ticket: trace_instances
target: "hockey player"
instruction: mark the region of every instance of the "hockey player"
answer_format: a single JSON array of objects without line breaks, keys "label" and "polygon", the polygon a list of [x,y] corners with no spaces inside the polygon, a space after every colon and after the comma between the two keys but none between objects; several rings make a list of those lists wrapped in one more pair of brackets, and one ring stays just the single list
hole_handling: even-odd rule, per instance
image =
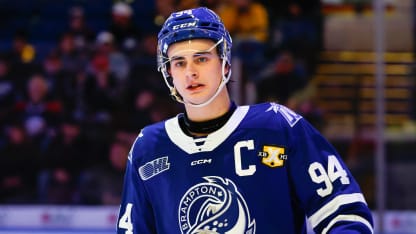
[{"label": "hockey player", "polygon": [[117,226],[119,234],[137,233],[184,234],[220,233],[243,234],[276,234],[307,233],[307,221],[316,233],[373,233],[373,223],[371,213],[357,183],[336,151],[304,118],[286,107],[275,103],[265,103],[248,106],[237,106],[230,98],[226,86],[231,74],[231,37],[216,14],[207,8],[198,8],[173,13],[166,21],[158,35],[158,66],[174,99],[184,104],[185,112],[165,121],[145,127],[140,133],[132,146],[128,157],[123,194]]}]

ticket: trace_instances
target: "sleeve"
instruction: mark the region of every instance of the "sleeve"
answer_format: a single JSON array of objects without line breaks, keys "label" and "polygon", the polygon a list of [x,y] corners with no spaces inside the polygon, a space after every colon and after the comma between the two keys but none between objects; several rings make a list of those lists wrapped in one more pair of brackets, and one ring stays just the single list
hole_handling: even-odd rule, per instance
[{"label": "sleeve", "polygon": [[288,133],[291,140],[291,145],[289,150],[289,154],[291,158],[288,169],[292,187],[296,195],[296,198],[306,213],[308,221],[316,233],[373,233],[373,222],[372,215],[358,184],[341,158],[332,145],[315,129],[305,119],[300,119],[296,124],[288,128]]},{"label": "sleeve", "polygon": [[155,223],[153,213],[143,181],[139,176],[138,169],[134,162],[134,147],[129,153],[124,180],[123,191],[117,225],[117,234],[143,234],[156,233]]}]

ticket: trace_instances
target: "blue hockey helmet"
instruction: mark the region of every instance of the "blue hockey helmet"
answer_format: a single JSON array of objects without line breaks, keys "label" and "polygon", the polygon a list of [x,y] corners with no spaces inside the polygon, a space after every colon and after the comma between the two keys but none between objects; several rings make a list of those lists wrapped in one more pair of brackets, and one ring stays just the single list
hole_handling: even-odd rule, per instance
[{"label": "blue hockey helmet", "polygon": [[165,77],[169,76],[166,72],[166,63],[168,62],[167,51],[169,46],[174,43],[186,40],[197,39],[211,39],[216,43],[220,42],[218,47],[221,58],[225,60],[231,66],[231,54],[232,40],[230,35],[219,16],[213,11],[205,7],[198,7],[198,8],[176,12],[171,14],[162,27],[158,35],[158,45],[157,49],[158,55],[158,70],[162,72]]},{"label": "blue hockey helmet", "polygon": [[158,69],[162,74],[166,84],[170,91],[170,95],[177,101],[181,103],[185,103],[182,97],[177,91],[173,84],[168,70],[169,59],[167,53],[169,46],[174,43],[187,40],[198,39],[211,39],[216,44],[211,48],[216,48],[222,61],[222,80],[215,94],[209,99],[202,103],[186,103],[195,107],[202,107],[207,105],[216,98],[229,80],[231,76],[231,69],[229,69],[227,73],[225,72],[227,64],[231,68],[231,54],[232,40],[230,35],[219,16],[213,11],[205,7],[196,8],[172,13],[162,27],[158,35],[157,58]]}]

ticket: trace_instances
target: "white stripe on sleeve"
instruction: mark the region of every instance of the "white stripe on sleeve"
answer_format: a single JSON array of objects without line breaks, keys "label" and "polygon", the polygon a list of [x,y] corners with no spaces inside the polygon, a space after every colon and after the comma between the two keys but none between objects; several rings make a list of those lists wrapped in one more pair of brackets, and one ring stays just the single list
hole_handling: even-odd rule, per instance
[{"label": "white stripe on sleeve", "polygon": [[328,226],[323,229],[322,234],[326,234],[332,227],[334,224],[340,221],[347,221],[356,222],[360,222],[367,226],[371,233],[374,233],[372,226],[369,222],[369,221],[360,216],[356,215],[338,215],[340,216],[336,216],[328,225]]},{"label": "white stripe on sleeve", "polygon": [[351,194],[346,194],[340,195],[336,197],[326,204],[320,209],[313,214],[308,219],[314,229],[321,221],[322,221],[326,218],[331,215],[338,210],[340,206],[347,204],[355,203],[357,202],[361,202],[366,204],[366,202],[362,193],[355,193]]}]

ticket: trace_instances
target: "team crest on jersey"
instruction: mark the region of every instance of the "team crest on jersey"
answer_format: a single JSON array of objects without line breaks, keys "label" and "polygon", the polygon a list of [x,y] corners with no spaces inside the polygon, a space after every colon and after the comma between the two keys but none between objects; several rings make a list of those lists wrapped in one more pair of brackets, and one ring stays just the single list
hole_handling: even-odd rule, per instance
[{"label": "team crest on jersey", "polygon": [[285,153],[285,148],[283,147],[268,145],[264,145],[263,147],[263,151],[261,151],[257,154],[261,157],[261,162],[267,166],[273,168],[280,167],[284,166],[284,162],[287,160],[287,156]]},{"label": "team crest on jersey", "polygon": [[178,211],[178,217],[180,229],[182,234],[203,234],[228,233],[255,234],[255,220],[250,218],[249,210],[245,200],[233,182],[228,179],[215,176],[208,176],[203,178],[206,181],[195,185],[186,192],[181,199]]}]

